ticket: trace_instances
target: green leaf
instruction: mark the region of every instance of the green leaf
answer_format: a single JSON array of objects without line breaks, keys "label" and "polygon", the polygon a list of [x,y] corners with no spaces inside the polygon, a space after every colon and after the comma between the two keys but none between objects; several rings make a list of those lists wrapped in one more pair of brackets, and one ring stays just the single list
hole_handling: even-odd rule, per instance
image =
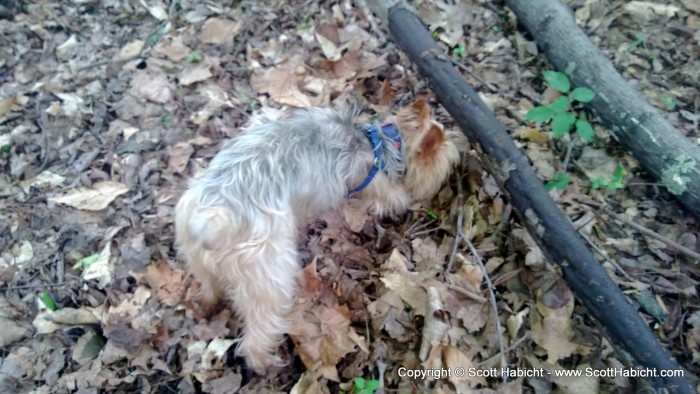
[{"label": "green leaf", "polygon": [[165,26],[161,26],[153,34],[148,37],[146,41],[146,45],[150,47],[151,46],[155,45],[161,38],[165,33]]},{"label": "green leaf", "polygon": [[466,56],[466,49],[464,44],[460,44],[452,50],[452,54],[461,58],[465,58]]},{"label": "green leaf", "polygon": [[609,184],[608,180],[607,180],[601,176],[598,176],[600,177],[594,179],[590,179],[591,185],[593,189],[600,189],[601,187],[605,187]]},{"label": "green leaf", "polygon": [[582,103],[587,103],[593,100],[596,94],[593,90],[583,87],[579,87],[574,89],[571,93],[572,99]]},{"label": "green leaf", "polygon": [[204,59],[202,55],[201,55],[196,51],[192,51],[185,59],[186,62],[189,63],[198,63],[202,61]]},{"label": "green leaf", "polygon": [[668,95],[664,95],[662,96],[661,97],[662,101],[669,111],[670,110],[675,110],[677,105],[675,101]]},{"label": "green leaf", "polygon": [[437,219],[440,217],[432,211],[430,210],[424,210],[425,214],[432,218],[433,219]]},{"label": "green leaf", "polygon": [[566,96],[561,96],[547,106],[550,108],[556,113],[561,112],[568,110],[570,103],[570,99]]},{"label": "green leaf", "polygon": [[555,138],[560,138],[564,135],[569,132],[576,121],[576,117],[572,114],[567,112],[556,114],[553,119],[551,125],[553,134]]},{"label": "green leaf", "polygon": [[166,114],[161,117],[161,121],[164,127],[169,127],[171,120],[171,116],[168,114]]},{"label": "green leaf", "polygon": [[576,120],[575,126],[577,135],[587,142],[591,142],[594,136],[594,132],[592,127],[589,122],[588,123],[582,115],[580,118]]},{"label": "green leaf", "polygon": [[636,33],[638,34],[635,34],[635,41],[630,44],[626,49],[627,52],[629,52],[640,45],[646,40],[646,36],[640,33]]},{"label": "green leaf", "polygon": [[0,147],[0,152],[5,153],[9,153],[11,149],[11,145],[9,144],[7,144]]},{"label": "green leaf", "polygon": [[353,381],[354,383],[354,387],[353,391],[356,393],[358,393],[362,391],[365,387],[365,383],[366,383],[365,379],[361,377],[355,377]]},{"label": "green leaf", "polygon": [[76,270],[78,269],[82,269],[94,263],[99,259],[100,255],[99,253],[95,253],[95,254],[85,257],[80,260],[75,264],[74,264],[72,268]]},{"label": "green leaf", "polygon": [[559,72],[553,71],[544,71],[543,76],[548,85],[562,93],[568,93],[570,89],[570,82],[568,77],[564,74]]},{"label": "green leaf", "polygon": [[568,185],[570,181],[568,173],[560,172],[555,175],[555,176],[552,180],[548,181],[545,185],[546,190],[549,191],[555,188],[562,190]]},{"label": "green leaf", "polygon": [[41,300],[48,310],[52,311],[56,311],[58,308],[57,304],[55,302],[51,296],[48,292],[44,292],[41,297]]},{"label": "green leaf", "polygon": [[618,165],[611,178],[610,183],[608,187],[611,190],[615,190],[624,188],[624,178],[626,177],[627,173],[626,169],[622,165]]},{"label": "green leaf", "polygon": [[528,111],[525,115],[525,119],[535,123],[539,123],[544,122],[550,119],[554,115],[554,111],[550,107],[546,106],[541,106],[539,107],[535,107]]},{"label": "green leaf", "polygon": [[367,380],[365,386],[365,391],[371,394],[372,393],[379,389],[380,385],[380,384],[379,380],[373,379],[371,380]]}]

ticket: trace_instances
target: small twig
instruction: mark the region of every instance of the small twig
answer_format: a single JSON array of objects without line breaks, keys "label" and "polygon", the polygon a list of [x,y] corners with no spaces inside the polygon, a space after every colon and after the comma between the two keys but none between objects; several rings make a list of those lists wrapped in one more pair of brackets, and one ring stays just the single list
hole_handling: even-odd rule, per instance
[{"label": "small twig", "polygon": [[566,172],[571,158],[572,151],[577,142],[579,136],[575,135],[573,137],[567,146],[566,154],[563,162],[562,167],[563,171]]},{"label": "small twig", "polygon": [[455,232],[455,236],[452,250],[448,262],[446,272],[451,273],[453,269],[453,265],[454,261],[460,241],[460,235],[462,231],[464,216],[464,196],[462,182],[462,177],[464,170],[464,155],[462,155],[460,162],[459,169],[460,169],[457,181],[457,189],[458,193],[457,198],[457,220]]},{"label": "small twig", "polygon": [[481,295],[464,288],[451,284],[447,284],[447,287],[452,290],[469,298],[475,301],[480,303],[484,303],[488,301],[485,297],[481,296]]},{"label": "small twig", "polygon": [[611,259],[607,253],[599,247],[585,234],[579,230],[579,235],[587,242],[592,249],[605,259],[605,261],[609,263],[620,273],[627,279],[633,282],[634,280],[618,263]]},{"label": "small twig", "polygon": [[[508,353],[514,350],[522,343],[526,340],[530,338],[531,334],[528,330],[521,338],[520,338],[514,342],[507,348],[504,351]],[[484,365],[488,365],[491,361],[492,360],[501,355],[497,354],[477,364],[477,367]]]},{"label": "small twig", "polygon": [[43,143],[42,158],[40,166],[37,172],[42,172],[48,166],[49,154],[49,150],[48,133],[47,129],[49,124],[48,114],[40,108],[40,104],[43,100],[43,92],[37,98],[36,105],[36,109],[39,114],[39,120],[38,122],[41,130]]},{"label": "small twig", "polygon": [[425,229],[426,228],[435,223],[435,219],[431,219],[426,222],[422,220],[415,222],[407,229],[407,233],[409,234],[413,234],[413,232]]},{"label": "small twig", "polygon": [[[79,67],[75,72],[81,72],[89,69],[98,67],[109,64],[126,63],[135,60],[140,59],[144,59],[146,56],[141,53],[124,58],[121,58],[105,60],[100,61],[83,66]],[[145,43],[142,49],[146,47]]]},{"label": "small twig", "polygon": [[648,228],[636,223],[625,217],[614,212],[606,207],[602,207],[606,212],[614,218],[645,234],[662,242],[673,249],[695,260],[695,263],[700,262],[700,254],[660,234]]},{"label": "small twig", "polygon": [[[100,61],[78,68],[75,72],[79,72],[109,64],[127,63],[134,60],[147,58],[143,53],[149,48],[153,47],[159,42],[163,35],[157,33],[162,29],[172,20],[176,13],[175,8],[177,1],[172,1],[168,11],[168,18],[160,22],[156,28],[152,33],[148,35],[146,40],[137,54],[124,58],[120,58]],[[154,41],[149,42],[150,37],[155,37]]]},{"label": "small twig", "polygon": [[26,289],[40,288],[49,287],[58,287],[68,285],[68,283],[64,282],[59,283],[38,284],[34,285],[20,285],[12,286],[0,287],[0,291],[6,291]]},{"label": "small twig", "polygon": [[478,76],[468,67],[462,63],[444,55],[437,56],[444,60],[451,62],[455,66],[469,74],[475,79],[489,89],[493,93],[497,93],[499,89],[485,81]]},{"label": "small twig", "polygon": [[414,238],[432,233],[438,230],[440,228],[438,227],[432,227],[434,228],[429,228],[422,231],[420,231],[410,234],[410,238]]},{"label": "small twig", "polygon": [[461,234],[461,230],[459,230],[462,239],[468,246],[475,260],[481,268],[484,274],[484,277],[488,286],[488,292],[491,305],[493,310],[498,338],[499,348],[501,358],[500,363],[501,367],[505,367],[505,352],[502,338],[500,321],[495,293],[495,288],[492,283],[482,259],[475,247],[468,239]]}]

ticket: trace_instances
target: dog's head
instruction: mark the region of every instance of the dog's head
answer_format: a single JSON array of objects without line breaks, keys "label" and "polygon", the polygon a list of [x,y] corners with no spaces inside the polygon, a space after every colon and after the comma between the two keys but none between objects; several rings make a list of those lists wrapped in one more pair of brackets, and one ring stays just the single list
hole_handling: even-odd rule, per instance
[{"label": "dog's head", "polygon": [[432,197],[439,191],[441,186],[451,172],[453,165],[459,161],[459,154],[458,144],[461,148],[466,145],[466,139],[461,133],[453,132],[449,133],[445,132],[444,127],[432,118],[430,107],[422,97],[419,97],[409,105],[400,109],[396,114],[396,123],[401,133],[404,145],[404,157],[406,168],[403,182],[406,188],[413,197],[418,200]]}]

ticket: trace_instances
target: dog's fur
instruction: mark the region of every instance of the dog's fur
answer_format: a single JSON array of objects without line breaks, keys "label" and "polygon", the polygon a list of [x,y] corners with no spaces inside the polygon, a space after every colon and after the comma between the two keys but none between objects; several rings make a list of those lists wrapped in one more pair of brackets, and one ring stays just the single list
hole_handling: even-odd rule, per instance
[{"label": "dog's fur", "polygon": [[[202,285],[198,298],[204,307],[212,307],[223,295],[232,303],[245,324],[245,331],[238,347],[250,367],[259,372],[282,362],[275,352],[286,329],[285,317],[294,302],[296,275],[300,271],[296,241],[298,227],[327,210],[338,207],[351,191],[364,181],[375,159],[367,137],[355,124],[352,112],[332,109],[301,110],[286,119],[259,118],[238,136],[227,142],[202,175],[193,181],[176,206],[176,243],[180,256],[188,265],[189,270]],[[407,107],[400,109],[391,121],[401,133],[402,149],[380,133],[385,167],[357,196],[370,201],[376,214],[397,214],[405,211],[416,200],[429,198],[438,192],[460,155],[454,140],[461,135],[444,132],[443,127],[431,119],[429,105],[421,97]]]}]

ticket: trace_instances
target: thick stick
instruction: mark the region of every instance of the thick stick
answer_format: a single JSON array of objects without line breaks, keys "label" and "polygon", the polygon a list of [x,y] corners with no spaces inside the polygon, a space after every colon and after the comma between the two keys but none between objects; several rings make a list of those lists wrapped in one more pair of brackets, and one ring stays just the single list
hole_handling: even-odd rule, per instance
[{"label": "thick stick", "polygon": [[[571,10],[558,0],[505,0],[516,15],[519,22],[532,34],[552,65],[570,76],[574,87],[590,87],[597,93],[596,98],[586,106],[591,108],[608,127],[613,136],[661,183],[664,172],[675,188],[686,191],[676,196],[681,204],[696,217],[700,218],[700,146],[680,134],[659,112],[644,99],[642,95],[629,85],[615,69],[611,61],[596,47],[576,24]],[[679,168],[678,160],[683,160],[689,168]]]},{"label": "thick stick", "polygon": [[[467,85],[440,48],[436,46],[430,33],[415,14],[396,1],[384,2],[380,1],[373,2],[376,12],[388,22],[390,33],[400,47],[416,65],[444,106],[477,149],[483,151],[482,162],[509,198],[522,221],[548,257],[560,265],[565,278],[581,302],[606,328],[610,337],[632,355],[640,366],[661,369],[678,369],[677,365],[660,344],[646,323],[594,258],[561,210],[556,206],[548,194],[526,158],[516,146],[505,129],[481,100],[473,89]],[[655,386],[668,388],[675,392],[694,392],[688,380],[684,378],[649,379]]]}]

